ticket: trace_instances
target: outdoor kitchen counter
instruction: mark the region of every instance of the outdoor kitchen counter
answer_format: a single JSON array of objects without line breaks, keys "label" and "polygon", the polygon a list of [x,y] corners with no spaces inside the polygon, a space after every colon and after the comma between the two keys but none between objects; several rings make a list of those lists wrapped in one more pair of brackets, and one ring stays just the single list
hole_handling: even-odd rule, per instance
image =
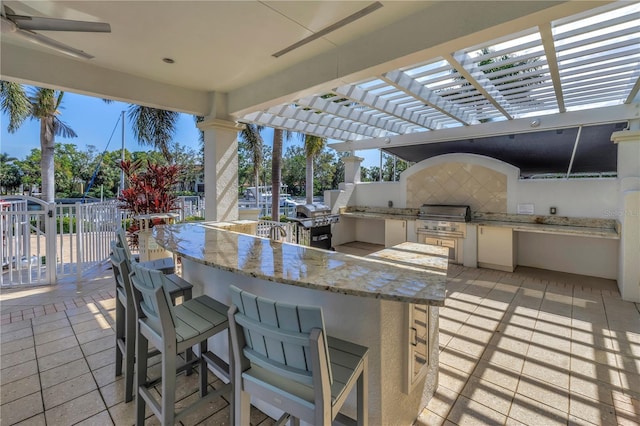
[{"label": "outdoor kitchen counter", "polygon": [[513,229],[513,231],[589,237],[611,239],[620,239],[620,223],[613,219],[574,218],[557,216],[540,216],[494,213],[476,213],[470,224],[481,226],[504,227]]},{"label": "outdoor kitchen counter", "polygon": [[388,219],[399,220],[414,220],[418,219],[418,213],[419,209],[401,208],[368,207],[362,206],[349,206],[340,210],[341,217],[346,217],[362,219],[371,219],[384,220]]},{"label": "outdoor kitchen counter", "polygon": [[[229,286],[233,285],[257,295],[285,303],[322,307],[326,331],[328,335],[366,346],[369,350],[368,375],[369,423],[373,425],[412,425],[426,406],[437,388],[438,366],[438,324],[439,306],[444,305],[447,259],[440,248],[406,242],[374,254],[375,258],[363,258],[325,250],[272,241],[254,236],[216,228],[216,223],[160,226],[154,232],[159,245],[181,256],[183,277],[194,286],[194,295],[205,294],[225,304],[231,304]],[[224,360],[228,359],[228,338],[222,333],[209,339],[209,349]],[[253,399],[252,404],[273,418],[279,418],[283,412],[263,401]],[[355,416],[357,401],[353,392],[343,406],[345,415]]]},{"label": "outdoor kitchen counter", "polygon": [[154,228],[154,236],[160,246],[182,257],[201,264],[243,275],[295,286],[349,295],[395,301],[440,306],[444,306],[446,278],[448,259],[440,253],[434,253],[431,246],[407,243],[394,247],[392,261],[383,260],[384,253],[376,259],[355,257],[350,255],[287,243],[279,243],[251,235],[237,233],[198,224],[181,224]]}]

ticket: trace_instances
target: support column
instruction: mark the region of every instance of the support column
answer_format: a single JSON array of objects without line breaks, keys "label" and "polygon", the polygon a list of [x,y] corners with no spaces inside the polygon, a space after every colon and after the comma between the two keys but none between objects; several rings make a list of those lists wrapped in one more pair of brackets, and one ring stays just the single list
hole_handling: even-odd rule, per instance
[{"label": "support column", "polygon": [[345,183],[356,183],[356,184],[361,182],[361,164],[364,158],[359,157],[352,155],[347,157],[341,158],[345,165]]},{"label": "support column", "polygon": [[203,121],[197,125],[204,133],[204,164],[205,186],[205,219],[209,221],[225,221],[238,219],[238,143],[237,138],[239,129],[235,122],[214,118]]},{"label": "support column", "polygon": [[630,120],[629,130],[614,132],[611,137],[612,141],[618,145],[618,163],[619,197],[617,217],[621,224],[622,233],[621,235],[619,255],[618,286],[623,300],[636,302],[640,302],[640,263],[637,259],[640,255],[640,120]]}]

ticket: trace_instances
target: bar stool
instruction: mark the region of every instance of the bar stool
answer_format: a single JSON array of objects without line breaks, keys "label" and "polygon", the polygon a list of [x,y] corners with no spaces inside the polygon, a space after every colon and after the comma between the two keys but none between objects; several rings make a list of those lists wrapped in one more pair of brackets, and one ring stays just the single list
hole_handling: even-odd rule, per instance
[{"label": "bar stool", "polygon": [[[141,264],[147,268],[159,270],[166,274],[174,274],[175,270],[175,263],[173,258],[170,257],[142,262]],[[116,233],[116,241],[120,247],[124,248],[126,255],[130,262],[135,262],[140,263],[140,261],[139,256],[134,256],[131,252],[127,240],[125,232],[122,228],[119,228]]]},{"label": "bar stool", "polygon": [[[212,393],[207,392],[209,365],[221,373],[224,378],[230,379],[229,366],[214,354],[208,351],[207,339],[229,328],[226,314],[228,307],[205,295],[194,298],[176,306],[172,305],[166,289],[167,278],[161,272],[149,269],[137,264],[132,264],[131,281],[138,323],[136,341],[136,425],[144,424],[145,409],[147,404],[163,425],[173,425],[185,416],[223,394],[232,392],[231,382]],[[196,344],[200,345],[200,355],[197,360],[200,377],[199,384],[200,400],[179,412],[175,412],[175,395],[176,373],[186,369],[190,363],[176,369],[178,353],[184,352]],[[161,402],[157,401],[150,390],[159,380],[147,380],[147,368],[149,341],[162,353],[161,379]],[[233,402],[231,404],[233,414]]]},{"label": "bar stool", "polygon": [[[130,402],[133,398],[133,384],[135,353],[136,319],[134,301],[130,281],[130,272],[131,268],[124,249],[113,241],[111,245],[112,252],[110,258],[116,284],[116,321],[115,325],[116,343],[116,358],[115,375],[120,377],[124,372],[125,380],[125,402]],[[176,303],[176,299],[180,298],[184,301],[191,299],[191,284],[184,282],[189,286],[186,292],[184,286],[178,286],[169,280],[167,284],[167,290],[174,304]],[[193,355],[190,350],[186,359],[191,359]]]},{"label": "bar stool", "polygon": [[339,412],[353,386],[357,384],[357,425],[368,424],[368,391],[367,387],[368,361],[368,348],[346,341],[326,336],[321,308],[286,304],[259,297],[231,285],[232,305],[228,311],[232,350],[232,369],[236,425],[249,425],[250,403],[250,394],[282,410],[285,414],[276,423],[283,424],[290,419],[295,426],[302,420],[317,425],[330,425],[333,420],[339,417],[342,423],[354,421]]}]

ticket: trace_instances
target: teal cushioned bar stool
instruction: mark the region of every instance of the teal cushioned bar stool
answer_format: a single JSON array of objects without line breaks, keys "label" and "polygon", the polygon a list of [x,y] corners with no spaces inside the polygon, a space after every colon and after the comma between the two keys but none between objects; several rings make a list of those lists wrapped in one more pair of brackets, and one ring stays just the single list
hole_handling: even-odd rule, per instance
[{"label": "teal cushioned bar stool", "polygon": [[[231,381],[211,394],[207,391],[209,367],[220,373],[223,378],[230,379],[229,365],[208,350],[207,339],[223,331],[228,329],[227,306],[205,295],[194,298],[176,306],[172,305],[166,289],[167,278],[159,271],[149,269],[134,263],[132,266],[131,281],[137,316],[136,361],[136,425],[144,424],[145,409],[147,404],[163,425],[172,425],[182,419],[191,412],[197,410],[221,395],[227,393],[231,394]],[[179,412],[175,411],[176,372],[188,368],[190,363],[177,368],[178,355],[195,345],[199,345],[200,355],[197,360],[200,377],[199,384],[200,400]],[[149,341],[162,353],[161,378],[147,380],[147,370]],[[161,380],[161,402],[157,401],[150,389]],[[232,411],[233,402],[230,397]]]},{"label": "teal cushioned bar stool", "polygon": [[290,420],[295,425],[301,420],[316,425],[330,425],[337,417],[342,423],[354,421],[339,412],[352,388],[357,384],[357,425],[368,424],[368,393],[367,384],[368,348],[350,342],[326,336],[321,307],[291,305],[256,296],[231,285],[230,289],[232,304],[229,311],[229,324],[232,346],[232,370],[236,425],[249,425],[250,395],[282,410],[285,414],[278,420],[278,425]]},{"label": "teal cushioned bar stool", "polygon": [[[124,249],[113,241],[111,245],[111,254],[110,258],[116,284],[116,358],[115,375],[120,377],[124,372],[125,380],[125,402],[130,402],[133,398],[133,385],[135,354],[136,316],[130,280],[131,266]],[[191,284],[186,295],[183,287],[179,287],[169,281],[167,285],[167,290],[174,304],[178,298],[185,300],[191,299]],[[187,354],[187,359],[191,359],[192,355],[190,350]]]}]

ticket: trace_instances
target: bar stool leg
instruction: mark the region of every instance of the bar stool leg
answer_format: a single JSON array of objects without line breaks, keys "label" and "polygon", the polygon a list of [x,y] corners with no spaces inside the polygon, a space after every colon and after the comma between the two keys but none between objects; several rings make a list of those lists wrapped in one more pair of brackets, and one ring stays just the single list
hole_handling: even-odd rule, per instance
[{"label": "bar stool leg", "polygon": [[148,348],[148,340],[140,333],[138,332],[136,342],[136,418],[136,426],[144,426],[146,403],[140,392],[140,388],[144,387],[146,383],[147,362]]},{"label": "bar stool leg", "polygon": [[176,376],[176,362],[175,347],[168,347],[165,340],[165,347],[162,353],[162,416],[161,423],[164,425],[173,425],[175,422],[175,408]]},{"label": "bar stool leg", "polygon": [[116,320],[115,324],[116,344],[116,356],[115,375],[118,376],[122,375],[123,371],[123,355],[118,342],[123,341],[124,343],[126,334],[125,327],[125,314],[126,316],[125,308],[116,294]]},{"label": "bar stool leg", "polygon": [[133,342],[137,333],[136,326],[136,320],[134,312],[135,307],[130,307],[126,312],[126,329],[125,333],[126,337],[125,350],[125,404],[133,400],[134,371],[135,367],[135,346]]},{"label": "bar stool leg", "polygon": [[[199,348],[200,348],[199,370],[200,374],[200,397],[203,398],[207,395],[208,391],[208,366],[206,361],[204,355],[208,350],[208,344],[207,340],[200,342]],[[187,351],[187,357],[190,355]]]}]

